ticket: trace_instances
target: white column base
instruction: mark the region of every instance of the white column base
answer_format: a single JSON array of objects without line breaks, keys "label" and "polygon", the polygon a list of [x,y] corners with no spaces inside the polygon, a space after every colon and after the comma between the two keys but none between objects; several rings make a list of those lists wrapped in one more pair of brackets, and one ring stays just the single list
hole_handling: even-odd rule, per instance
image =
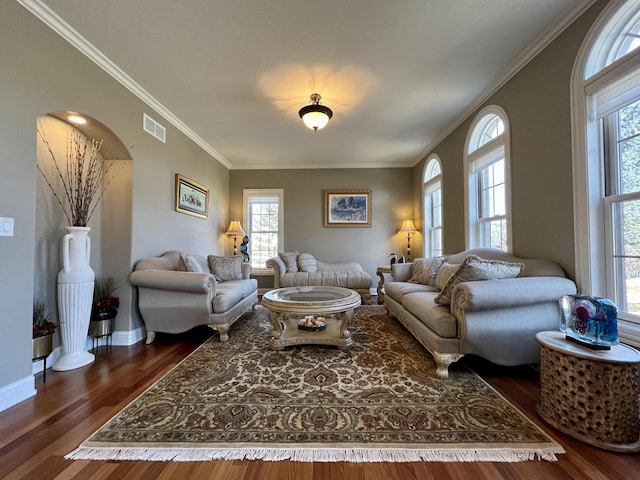
[{"label": "white column base", "polygon": [[63,283],[58,283],[58,302],[62,344],[62,356],[52,365],[52,370],[63,371],[78,368],[91,363],[95,360],[95,356],[84,349],[90,319],[94,282],[71,283],[67,284]]},{"label": "white column base", "polygon": [[52,367],[53,370],[58,371],[66,371],[82,367],[91,363],[95,360],[95,356],[91,353],[84,351],[80,351],[67,354],[63,353],[61,357],[56,361]]}]

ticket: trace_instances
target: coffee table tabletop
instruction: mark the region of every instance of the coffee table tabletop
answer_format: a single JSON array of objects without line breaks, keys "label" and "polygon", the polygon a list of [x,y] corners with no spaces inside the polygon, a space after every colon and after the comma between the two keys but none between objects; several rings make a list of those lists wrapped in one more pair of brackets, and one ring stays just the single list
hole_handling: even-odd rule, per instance
[{"label": "coffee table tabletop", "polygon": [[[361,304],[361,296],[356,292],[347,288],[324,286],[306,286],[304,287],[289,287],[272,290],[264,294],[262,301],[262,305],[269,310],[269,318],[274,328],[273,334],[270,344],[273,349],[279,350],[292,345],[311,344],[332,345],[344,348],[350,346],[352,342],[351,335],[347,327],[355,308]],[[298,328],[298,320],[307,315],[324,316],[328,328],[320,331],[306,331]]]}]

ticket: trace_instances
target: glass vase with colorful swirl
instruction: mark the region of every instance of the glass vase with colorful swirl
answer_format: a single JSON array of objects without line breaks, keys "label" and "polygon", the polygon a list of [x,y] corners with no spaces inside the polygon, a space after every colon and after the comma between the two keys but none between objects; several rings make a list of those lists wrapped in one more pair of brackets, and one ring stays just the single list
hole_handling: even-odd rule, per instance
[{"label": "glass vase with colorful swirl", "polygon": [[611,300],[582,294],[564,295],[559,301],[561,313],[560,330],[565,334],[567,339],[581,344],[593,349],[608,349],[619,343],[617,325],[617,307]]}]

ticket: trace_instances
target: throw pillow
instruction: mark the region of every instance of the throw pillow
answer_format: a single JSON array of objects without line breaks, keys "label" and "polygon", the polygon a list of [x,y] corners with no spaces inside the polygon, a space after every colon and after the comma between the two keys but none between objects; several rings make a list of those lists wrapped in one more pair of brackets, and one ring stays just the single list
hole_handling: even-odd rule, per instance
[{"label": "throw pillow", "polygon": [[297,265],[300,271],[305,272],[317,272],[317,261],[313,255],[306,253],[302,253],[297,256]]},{"label": "throw pillow", "polygon": [[520,263],[512,263],[494,260],[486,260],[474,255],[469,255],[464,259],[459,268],[451,277],[447,282],[438,296],[434,299],[436,303],[447,305],[451,304],[451,297],[454,289],[460,282],[502,279],[514,278],[520,276],[524,269],[524,264]]},{"label": "throw pillow", "polygon": [[242,280],[242,275],[241,269],[242,261],[242,257],[240,256],[223,257],[211,255],[207,257],[211,273],[213,274],[217,281],[222,282],[232,280]]},{"label": "throw pillow", "polygon": [[179,271],[185,271],[190,272],[203,273],[202,269],[198,263],[193,256],[181,252],[180,256]]},{"label": "throw pillow", "polygon": [[441,256],[440,257],[420,258],[414,259],[412,265],[412,277],[407,281],[411,283],[417,283],[427,285],[434,287],[436,286],[436,280],[438,272],[441,267],[445,262],[447,257]]},{"label": "throw pillow", "polygon": [[279,252],[278,254],[283,261],[285,265],[287,273],[291,273],[298,272],[297,259],[299,252],[297,251],[293,251],[291,252]]},{"label": "throw pillow", "polygon": [[435,287],[439,290],[442,290],[448,281],[455,272],[460,266],[460,264],[452,264],[444,262],[438,271],[436,279],[436,283]]}]

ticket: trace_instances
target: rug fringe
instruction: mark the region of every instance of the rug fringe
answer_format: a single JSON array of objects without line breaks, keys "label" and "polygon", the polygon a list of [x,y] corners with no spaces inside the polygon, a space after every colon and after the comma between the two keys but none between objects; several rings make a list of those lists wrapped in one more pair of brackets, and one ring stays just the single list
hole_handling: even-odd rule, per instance
[{"label": "rug fringe", "polygon": [[291,449],[258,448],[236,449],[206,448],[144,448],[80,447],[64,457],[69,460],[129,460],[186,462],[195,461],[226,460],[252,460],[275,461],[288,460],[298,462],[341,462],[366,463],[389,462],[393,463],[408,462],[476,462],[480,461],[499,462],[518,462],[536,460],[557,461],[556,454],[566,453],[561,447],[520,450],[504,448],[488,449],[367,449],[363,448],[343,449],[307,449],[303,448]]}]

